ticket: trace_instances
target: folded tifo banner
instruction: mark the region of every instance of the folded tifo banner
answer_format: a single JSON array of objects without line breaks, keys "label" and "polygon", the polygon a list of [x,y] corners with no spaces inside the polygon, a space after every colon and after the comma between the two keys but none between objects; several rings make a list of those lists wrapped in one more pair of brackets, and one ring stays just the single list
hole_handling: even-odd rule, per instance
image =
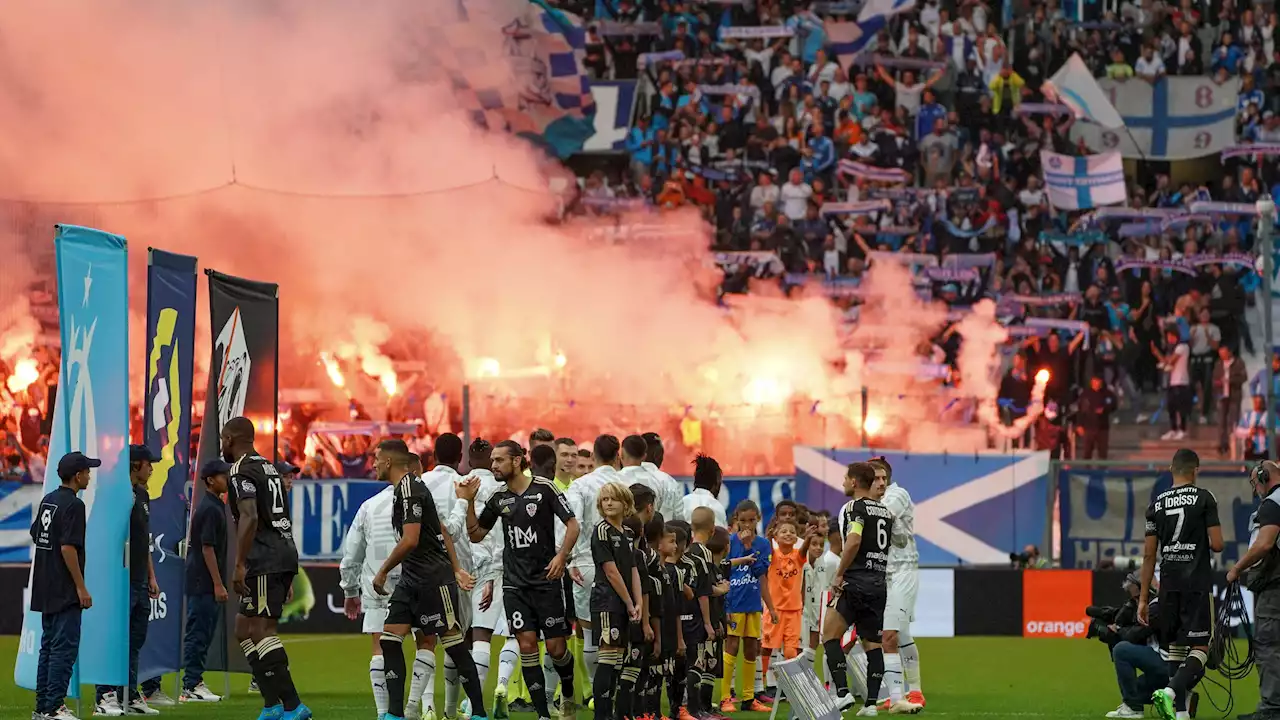
[{"label": "folded tifo banner", "polygon": [[915,0],[867,0],[862,6],[856,21],[829,21],[824,23],[824,29],[833,54],[839,61],[842,66],[848,66],[867,46],[887,24],[889,18],[899,13],[908,11],[915,7]]},{"label": "folded tifo banner", "polygon": [[1049,454],[1045,452],[1018,454],[923,454],[861,449],[834,449],[799,445],[794,447],[797,498],[808,506],[837,512],[847,500],[841,485],[849,464],[883,454],[893,466],[893,480],[909,492],[915,504],[915,530],[922,565],[1008,563],[1008,554],[1030,543],[1047,548],[1050,499]]},{"label": "folded tifo banner", "polygon": [[[486,5],[487,24],[498,24],[502,37],[490,36],[470,24],[466,3],[456,3],[456,10],[440,14],[435,25],[419,28],[425,37],[417,46],[428,55],[426,59],[450,80],[456,101],[479,127],[516,134],[563,158],[580,150],[596,132],[596,113],[590,81],[584,70],[585,30],[582,18],[552,7],[542,0],[497,0]],[[514,82],[496,83],[483,68],[510,61],[515,71]]]},{"label": "folded tifo banner", "polygon": [[1055,208],[1073,210],[1092,209],[1099,206],[1119,204],[1127,201],[1127,195],[1123,161],[1119,153],[1113,152],[1090,156],[1075,157],[1042,150],[1041,157],[1046,192],[1051,205]]},{"label": "folded tifo banner", "polygon": [[1114,105],[1114,95],[1107,95],[1102,89],[1079,54],[1075,52],[1064,65],[1051,78],[1044,82],[1041,89],[1046,98],[1055,103],[1065,105],[1078,120],[1085,120],[1102,128],[1117,129],[1124,127],[1125,122]]},{"label": "folded tifo banner", "polygon": [[[126,240],[122,237],[87,228],[59,224],[55,237],[59,317],[63,353],[49,446],[50,460],[43,482],[46,493],[60,485],[56,460],[72,450],[103,460],[82,496],[86,513],[84,581],[94,603],[83,612],[78,662],[68,695],[79,697],[79,683],[124,685],[128,678],[129,568],[121,556],[127,544],[129,519],[134,501],[126,449],[129,435],[128,366],[129,317]],[[14,671],[17,686],[36,690],[43,624],[41,615],[26,608]]]}]

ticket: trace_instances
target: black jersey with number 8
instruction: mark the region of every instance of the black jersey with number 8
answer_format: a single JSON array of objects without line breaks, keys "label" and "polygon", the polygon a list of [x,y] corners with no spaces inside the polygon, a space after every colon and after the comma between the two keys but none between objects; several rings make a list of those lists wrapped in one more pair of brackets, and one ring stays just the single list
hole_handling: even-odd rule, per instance
[{"label": "black jersey with number 8", "polygon": [[1192,485],[1179,485],[1160,493],[1146,512],[1145,536],[1157,538],[1161,590],[1206,591],[1211,588],[1211,552],[1208,535],[1209,528],[1220,526],[1216,499],[1208,490]]},{"label": "black jersey with number 8", "polygon": [[494,493],[485,504],[478,518],[479,525],[486,529],[492,529],[500,519],[503,524],[504,549],[503,560],[503,587],[517,590],[541,587],[550,584],[558,585],[559,581],[549,581],[546,576],[546,569],[559,550],[555,545],[555,523],[557,519],[566,524],[574,515],[565,497],[554,484],[541,478],[535,478],[521,495],[504,488]]},{"label": "black jersey with number 8", "polygon": [[296,573],[298,569],[298,555],[293,536],[288,500],[282,479],[272,463],[255,452],[242,457],[233,465],[230,475],[231,508],[234,521],[239,525],[240,519],[239,502],[253,500],[256,506],[257,522],[252,546],[247,556],[246,572],[249,577],[278,573]]}]

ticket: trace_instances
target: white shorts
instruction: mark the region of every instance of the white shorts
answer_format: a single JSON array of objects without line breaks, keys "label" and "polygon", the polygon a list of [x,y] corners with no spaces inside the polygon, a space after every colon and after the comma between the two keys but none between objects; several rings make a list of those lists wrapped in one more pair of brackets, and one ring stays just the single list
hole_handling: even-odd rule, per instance
[{"label": "white shorts", "polygon": [[459,599],[458,617],[461,629],[465,633],[469,631],[473,625],[473,609],[472,592],[464,590],[458,587]]},{"label": "white shorts", "polygon": [[364,610],[362,632],[367,634],[382,633],[388,614],[388,605],[386,599],[372,600],[366,597],[361,599],[362,609]]},{"label": "white shorts", "polygon": [[884,616],[883,631],[899,631],[906,630],[914,619],[914,612],[919,586],[919,569],[895,571],[888,580],[887,598]]},{"label": "white shorts", "polygon": [[578,568],[583,578],[583,585],[573,582],[573,594],[575,617],[579,619],[590,621],[592,617],[590,610],[590,598],[594,582],[596,569],[593,565]]},{"label": "white shorts", "polygon": [[490,630],[496,635],[507,636],[507,629],[503,601],[503,592],[501,576],[494,580],[492,601],[488,609],[481,610],[479,606],[482,595],[483,584],[478,583],[476,587],[471,591],[473,616],[472,627]]}]

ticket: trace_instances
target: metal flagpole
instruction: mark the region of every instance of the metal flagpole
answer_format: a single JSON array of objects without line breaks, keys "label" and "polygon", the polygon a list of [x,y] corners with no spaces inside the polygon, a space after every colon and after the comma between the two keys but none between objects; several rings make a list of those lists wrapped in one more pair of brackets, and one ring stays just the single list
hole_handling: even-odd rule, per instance
[{"label": "metal flagpole", "polygon": [[1270,460],[1276,460],[1276,424],[1274,388],[1274,379],[1271,360],[1274,353],[1272,323],[1272,293],[1274,266],[1272,237],[1276,206],[1270,194],[1265,194],[1255,203],[1259,218],[1259,251],[1262,256],[1262,298],[1263,332],[1265,352],[1264,361],[1264,373],[1265,387],[1264,391],[1267,432],[1267,455]]},{"label": "metal flagpole", "polygon": [[470,387],[468,383],[464,383],[462,387],[462,437],[464,448],[469,448],[472,440],[471,435],[470,391]]}]

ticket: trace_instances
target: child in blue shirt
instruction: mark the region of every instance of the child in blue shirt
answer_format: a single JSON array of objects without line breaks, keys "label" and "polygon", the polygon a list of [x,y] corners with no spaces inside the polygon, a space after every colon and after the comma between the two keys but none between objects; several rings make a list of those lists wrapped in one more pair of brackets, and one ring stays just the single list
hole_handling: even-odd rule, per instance
[{"label": "child in blue shirt", "polygon": [[730,539],[729,557],[732,565],[729,591],[726,601],[728,622],[723,661],[725,684],[721,712],[736,712],[736,703],[733,686],[736,675],[736,664],[740,641],[745,661],[757,667],[753,692],[749,693],[744,690],[743,697],[752,699],[743,709],[754,712],[768,712],[771,708],[763,701],[764,689],[758,663],[762,630],[762,611],[767,608],[772,618],[776,618],[776,611],[766,583],[760,580],[767,574],[770,556],[770,543],[756,533],[762,518],[759,507],[752,500],[742,500],[735,509],[730,523],[735,532]]}]

